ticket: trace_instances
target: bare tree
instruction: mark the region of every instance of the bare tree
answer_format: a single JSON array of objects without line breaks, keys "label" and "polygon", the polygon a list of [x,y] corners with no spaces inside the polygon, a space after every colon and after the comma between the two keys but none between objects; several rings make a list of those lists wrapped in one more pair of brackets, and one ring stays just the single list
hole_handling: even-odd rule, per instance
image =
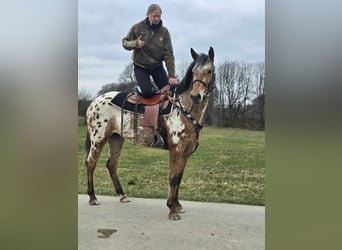
[{"label": "bare tree", "polygon": [[134,83],[110,83],[102,86],[100,91],[96,94],[99,95],[101,95],[110,91],[117,91],[128,92],[133,91],[134,88],[136,84]]},{"label": "bare tree", "polygon": [[177,75],[177,79],[182,80],[185,75],[189,66],[192,63],[190,62],[182,61],[178,63],[177,64],[176,69]]},{"label": "bare tree", "polygon": [[219,126],[228,126],[232,127],[241,126],[248,120],[246,113],[250,107],[253,97],[255,81],[256,81],[254,67],[254,63],[246,63],[235,61],[229,61],[225,60],[218,68],[218,84],[219,88],[217,110],[218,108]]},{"label": "bare tree", "polygon": [[88,107],[91,102],[92,99],[90,98],[92,97],[90,93],[89,93],[84,90],[82,90],[78,92],[78,116],[80,116],[85,117],[86,113],[86,111]]},{"label": "bare tree", "polygon": [[134,85],[136,84],[136,80],[134,72],[134,66],[131,62],[130,64],[127,64],[125,68],[121,74],[120,73],[119,79],[119,83],[123,83],[127,84]]},{"label": "bare tree", "polygon": [[79,91],[78,94],[78,100],[91,100],[92,95],[88,92],[85,90],[83,89]]},{"label": "bare tree", "polygon": [[239,77],[240,65],[237,61],[233,62],[229,62],[226,60],[219,66],[218,71],[218,80],[221,92],[219,96],[220,104],[219,108],[220,112],[219,116],[222,120],[221,122],[221,126],[228,126],[235,127],[236,109],[239,98],[239,92],[238,87]]},{"label": "bare tree", "polygon": [[136,80],[134,72],[134,66],[131,62],[130,64],[127,64],[125,68],[121,73],[119,77],[119,83],[114,83],[116,82],[109,83],[102,86],[101,89],[96,95],[100,95],[110,91],[123,91],[128,92],[133,90],[136,85]]},{"label": "bare tree", "polygon": [[265,106],[265,66],[264,62],[261,62],[256,64],[256,70],[257,82],[256,86],[257,104],[256,102],[257,107],[258,119],[261,124],[261,125],[264,129],[265,119],[265,110],[264,112]]},{"label": "bare tree", "polygon": [[237,104],[236,109],[237,115],[240,115],[242,120],[246,119],[245,118],[245,113],[247,110],[248,101],[250,101],[250,96],[252,91],[253,79],[254,75],[253,68],[253,64],[251,63],[241,63],[240,66],[237,84],[237,93],[238,91],[237,98]]},{"label": "bare tree", "polygon": [[228,70],[227,62],[224,62],[223,64],[218,67],[217,86],[218,91],[217,92],[217,97],[216,102],[217,110],[218,124],[220,127],[225,126],[225,121],[224,123],[225,118],[225,114],[227,98],[226,91],[227,80]]},{"label": "bare tree", "polygon": [[260,63],[256,63],[256,68],[255,66],[256,72],[257,81],[256,88],[256,95],[258,96],[266,94],[264,93],[265,81],[264,83],[265,75],[265,66],[264,62],[258,62]]}]

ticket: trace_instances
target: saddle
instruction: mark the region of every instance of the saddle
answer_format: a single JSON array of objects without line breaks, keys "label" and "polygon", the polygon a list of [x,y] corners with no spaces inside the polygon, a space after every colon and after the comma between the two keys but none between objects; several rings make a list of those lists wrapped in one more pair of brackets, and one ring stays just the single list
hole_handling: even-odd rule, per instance
[{"label": "saddle", "polygon": [[156,123],[159,115],[167,115],[171,113],[171,109],[172,105],[167,97],[167,93],[169,89],[169,86],[165,86],[160,92],[160,93],[150,98],[146,98],[139,94],[137,90],[130,92],[121,92],[114,97],[110,102],[119,107],[123,110],[134,112],[135,115],[140,114],[144,115],[143,118],[143,125],[152,127],[156,128],[157,124]]},{"label": "saddle", "polygon": [[132,104],[143,104],[147,106],[151,106],[157,104],[161,102],[165,99],[165,93],[164,95],[160,94],[153,96],[149,98],[146,98],[142,96],[136,92],[133,92],[132,94],[128,96],[127,101],[131,103]]}]

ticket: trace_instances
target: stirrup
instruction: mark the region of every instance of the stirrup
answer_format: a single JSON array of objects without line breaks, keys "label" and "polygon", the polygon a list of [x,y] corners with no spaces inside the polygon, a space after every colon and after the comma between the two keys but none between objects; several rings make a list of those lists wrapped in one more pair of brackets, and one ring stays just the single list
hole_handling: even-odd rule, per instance
[{"label": "stirrup", "polygon": [[152,89],[153,95],[158,95],[162,92],[154,86],[152,84]]},{"label": "stirrup", "polygon": [[140,86],[135,86],[135,89],[138,94],[142,96],[143,96],[142,90],[141,90]]},{"label": "stirrup", "polygon": [[152,148],[157,147],[164,148],[164,140],[158,131],[155,135],[155,139],[154,143],[151,144],[151,147],[154,147]]}]

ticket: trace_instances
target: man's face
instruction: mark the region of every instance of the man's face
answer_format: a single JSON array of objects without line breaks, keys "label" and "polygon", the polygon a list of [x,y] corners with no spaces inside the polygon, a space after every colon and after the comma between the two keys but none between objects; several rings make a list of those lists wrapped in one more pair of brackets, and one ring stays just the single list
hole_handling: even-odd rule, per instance
[{"label": "man's face", "polygon": [[155,10],[155,11],[147,15],[150,23],[157,24],[160,22],[161,18],[161,14],[160,10]]}]

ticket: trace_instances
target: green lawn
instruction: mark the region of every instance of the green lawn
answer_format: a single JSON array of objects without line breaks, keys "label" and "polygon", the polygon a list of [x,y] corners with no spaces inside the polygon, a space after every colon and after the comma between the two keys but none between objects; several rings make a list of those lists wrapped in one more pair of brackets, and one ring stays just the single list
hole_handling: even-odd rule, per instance
[{"label": "green lawn", "polygon": [[[265,132],[225,128],[203,127],[199,148],[189,159],[186,166],[179,192],[179,200],[186,200],[216,202],[224,202],[257,205],[265,205],[265,158],[264,154],[265,138]],[[119,162],[118,175],[125,193],[130,197],[162,198],[166,199],[168,190],[169,151],[138,146],[125,142]],[[96,194],[115,195],[111,180],[105,165],[108,147],[103,150],[94,175],[94,186]],[[86,193],[87,183],[86,170],[84,166],[84,144],[86,127],[81,125],[79,129],[78,148],[78,171],[79,193]]]}]

